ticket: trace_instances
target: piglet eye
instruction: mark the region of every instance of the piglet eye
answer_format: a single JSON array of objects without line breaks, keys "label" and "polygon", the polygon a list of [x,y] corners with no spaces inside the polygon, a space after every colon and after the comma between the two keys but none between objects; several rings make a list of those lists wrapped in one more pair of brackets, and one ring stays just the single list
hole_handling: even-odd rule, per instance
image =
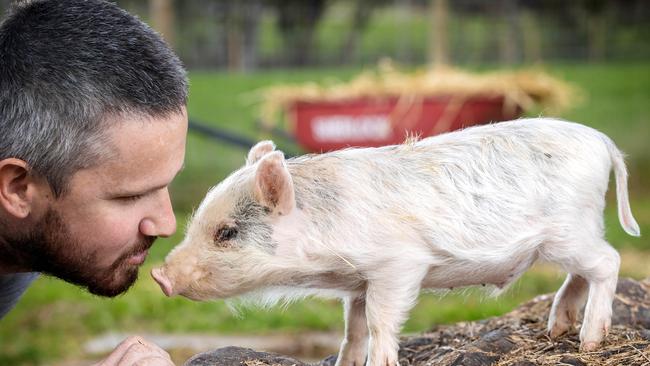
[{"label": "piglet eye", "polygon": [[237,235],[238,231],[237,227],[233,226],[223,226],[218,229],[215,234],[215,241],[218,242],[222,242],[234,239]]}]

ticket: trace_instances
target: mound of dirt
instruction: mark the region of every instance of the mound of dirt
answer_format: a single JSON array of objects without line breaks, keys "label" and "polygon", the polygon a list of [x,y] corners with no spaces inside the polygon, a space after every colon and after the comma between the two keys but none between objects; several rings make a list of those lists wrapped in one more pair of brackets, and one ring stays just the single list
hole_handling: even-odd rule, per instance
[{"label": "mound of dirt", "polygon": [[[503,316],[475,322],[464,322],[446,326],[439,326],[428,332],[416,337],[405,338],[401,341],[399,354],[401,366],[416,365],[471,366],[507,366],[566,365],[580,366],[595,365],[650,365],[650,278],[640,282],[629,279],[619,279],[610,333],[600,348],[593,352],[579,352],[579,339],[577,329],[553,341],[546,334],[546,323],[553,295],[541,295]],[[309,365],[286,356],[236,347],[226,347],[194,356],[186,362],[186,366],[214,365],[218,366]],[[334,366],[336,359],[335,354],[320,362],[317,366]]]}]

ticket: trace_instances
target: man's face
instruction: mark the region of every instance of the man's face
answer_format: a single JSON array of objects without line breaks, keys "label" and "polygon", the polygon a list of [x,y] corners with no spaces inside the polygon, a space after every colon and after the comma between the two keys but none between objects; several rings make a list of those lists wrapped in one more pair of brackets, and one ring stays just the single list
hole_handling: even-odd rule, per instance
[{"label": "man's face", "polygon": [[114,296],[127,290],[137,278],[138,268],[144,261],[148,250],[157,236],[165,237],[174,233],[176,225],[168,191],[168,185],[183,166],[187,128],[187,118],[184,112],[161,120],[131,120],[118,123],[109,130],[110,146],[115,149],[116,155],[99,165],[78,172],[72,177],[67,194],[53,202],[36,226],[29,239],[31,243],[34,270],[42,271],[86,288],[92,293],[105,296]]}]

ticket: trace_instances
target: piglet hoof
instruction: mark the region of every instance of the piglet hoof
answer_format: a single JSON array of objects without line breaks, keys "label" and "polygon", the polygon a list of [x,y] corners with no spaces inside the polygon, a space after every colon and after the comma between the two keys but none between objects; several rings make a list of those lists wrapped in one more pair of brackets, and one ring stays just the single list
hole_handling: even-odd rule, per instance
[{"label": "piglet hoof", "polygon": [[364,354],[363,357],[351,358],[348,357],[342,358],[337,359],[335,366],[364,366],[366,363],[366,358]]},{"label": "piglet hoof", "polygon": [[552,339],[556,339],[565,334],[569,332],[571,328],[571,326],[567,324],[560,324],[556,323],[548,332],[549,337]]},{"label": "piglet hoof", "polygon": [[583,352],[590,352],[594,351],[598,348],[599,344],[598,342],[586,342],[582,344],[581,343],[580,351]]},{"label": "piglet hoof", "polygon": [[376,365],[372,362],[368,362],[367,361],[366,366],[399,366],[399,362],[396,360],[388,359],[384,359],[383,361],[376,364]]},{"label": "piglet hoof", "polygon": [[336,365],[337,366],[364,366],[365,364],[365,360],[363,361],[345,360],[347,361],[343,361],[339,364],[338,362]]},{"label": "piglet hoof", "polygon": [[581,352],[590,352],[596,350],[600,344],[607,336],[609,332],[610,324],[606,324],[598,328],[582,328],[580,337],[581,343],[580,348]]}]

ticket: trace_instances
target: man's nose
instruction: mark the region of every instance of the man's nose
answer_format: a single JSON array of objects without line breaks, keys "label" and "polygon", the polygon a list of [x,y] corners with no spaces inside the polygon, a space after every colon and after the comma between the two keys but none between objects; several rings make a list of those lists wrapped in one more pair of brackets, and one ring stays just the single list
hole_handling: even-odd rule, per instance
[{"label": "man's nose", "polygon": [[146,216],[140,223],[140,232],[144,235],[166,237],[173,235],[176,230],[176,221],[171,202],[171,201],[167,187],[159,192],[156,200],[157,204],[153,206],[149,215]]}]

